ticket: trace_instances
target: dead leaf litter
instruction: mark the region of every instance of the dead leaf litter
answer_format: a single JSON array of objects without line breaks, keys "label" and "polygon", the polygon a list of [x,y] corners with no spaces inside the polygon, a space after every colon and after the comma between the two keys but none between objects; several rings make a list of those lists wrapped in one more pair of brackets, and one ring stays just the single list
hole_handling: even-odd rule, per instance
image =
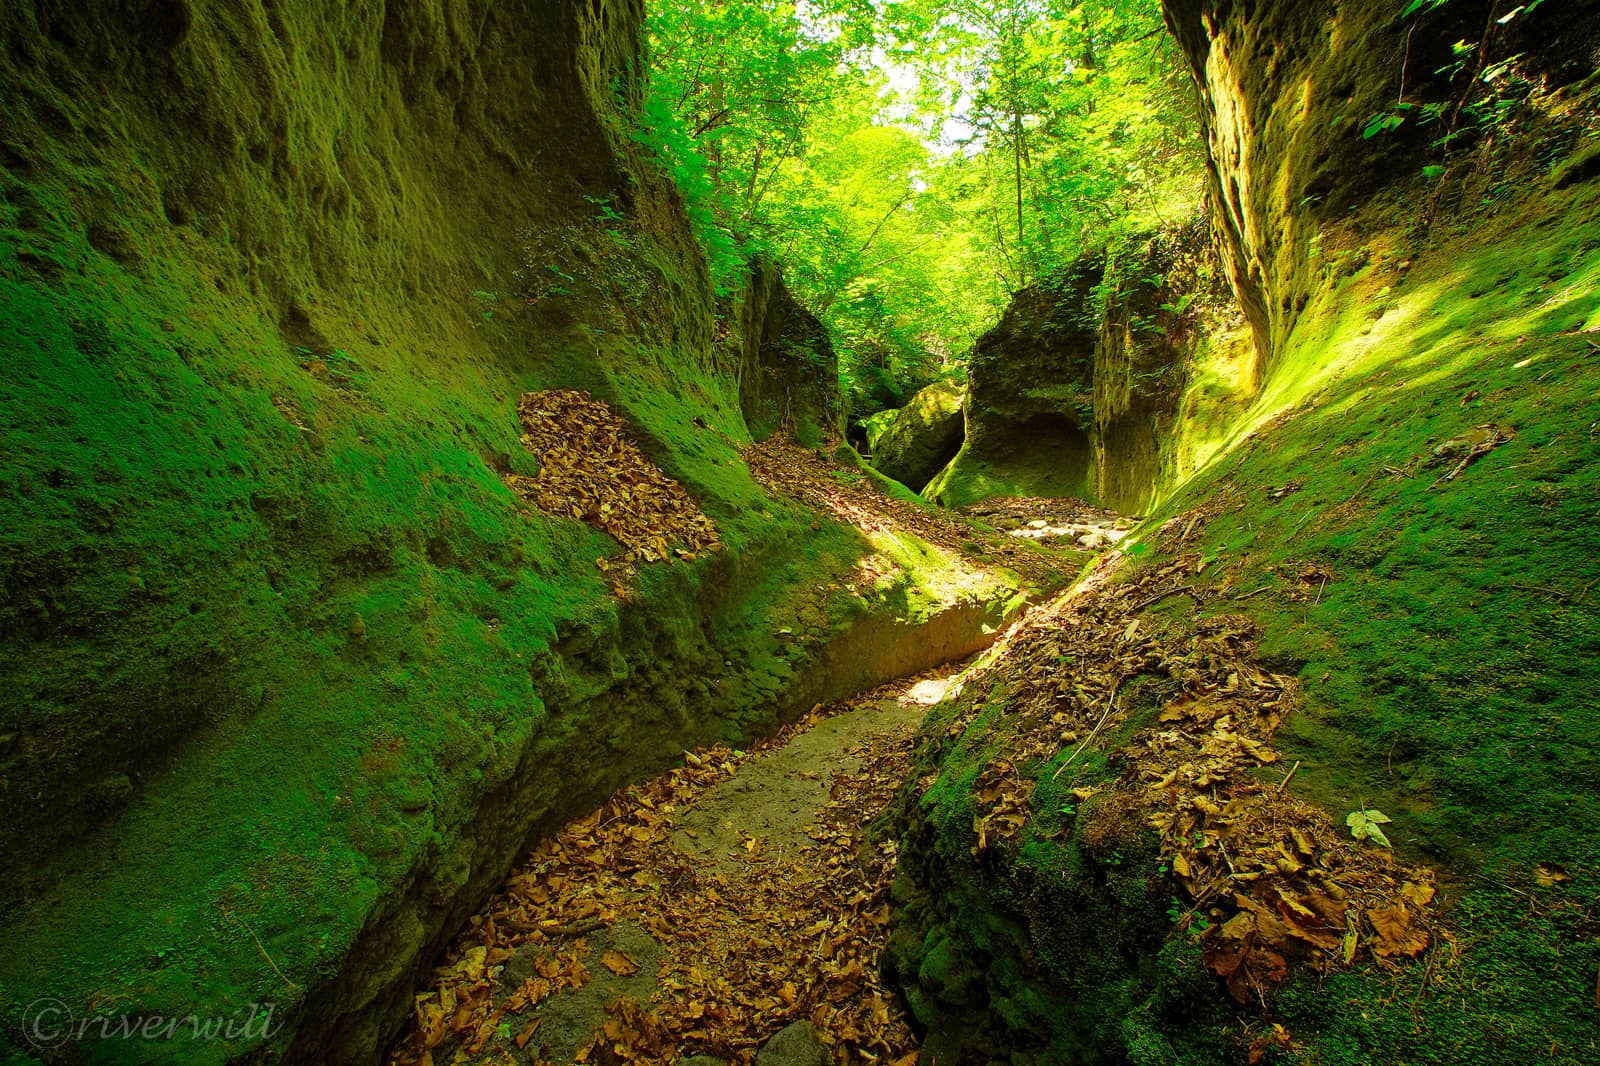
[{"label": "dead leaf litter", "polygon": [[[1117,555],[1108,556],[1071,594],[1034,613],[1003,638],[1004,653],[989,666],[982,687],[1003,683],[1008,692],[1005,723],[995,731],[1006,740],[978,778],[974,851],[999,846],[1033,818],[1031,796],[1039,777],[1080,779],[1083,751],[1117,732],[1135,712],[1149,707],[1151,720],[1114,749],[1103,751],[1116,777],[1072,788],[1075,801],[1130,815],[1160,834],[1162,861],[1185,898],[1176,931],[1203,938],[1206,963],[1238,1001],[1266,1000],[1295,964],[1326,973],[1366,959],[1384,967],[1427,950],[1438,932],[1428,909],[1435,892],[1433,872],[1397,860],[1389,849],[1341,831],[1331,816],[1285,789],[1294,769],[1285,770],[1272,738],[1297,701],[1299,682],[1261,667],[1255,656],[1259,630],[1243,615],[1175,611],[1153,616],[1147,608],[1175,596],[1202,604],[1221,594],[1190,585],[1201,557],[1183,553],[1163,567],[1147,567],[1124,578]],[[951,737],[962,735],[984,704],[975,699],[946,730]]]},{"label": "dead leaf litter", "polygon": [[605,403],[580,390],[548,390],[523,394],[518,403],[522,444],[539,459],[539,470],[533,477],[509,472],[502,478],[518,496],[547,514],[580,520],[613,536],[624,548],[620,560],[597,558],[596,568],[611,573],[614,591],[621,592],[629,575],[640,564],[678,559],[689,561],[721,547],[717,528],[681,484],[663,473],[630,436],[626,422]]},{"label": "dead leaf litter", "polygon": [[[810,1020],[839,1063],[915,1063],[915,1042],[901,1009],[879,978],[878,958],[889,933],[888,887],[898,858],[894,840],[870,837],[869,820],[888,806],[908,772],[913,734],[927,702],[917,694],[931,685],[942,692],[946,672],[900,681],[833,708],[819,708],[747,754],[723,746],[686,754],[684,766],[617,793],[604,807],[543,841],[472,921],[415,1000],[411,1022],[390,1059],[392,1066],[514,1062],[673,1063],[697,1053],[748,1065],[765,1039],[796,1020]],[[637,983],[605,1003],[599,1027],[576,1044],[552,1046],[563,996],[592,985],[621,990],[626,980]],[[782,817],[762,820],[755,812],[775,776],[808,776],[818,782],[811,808],[795,813],[801,799],[781,791]],[[777,757],[805,731],[835,718],[844,722],[818,749],[810,769]],[[718,790],[743,782],[739,797],[709,816],[726,830],[715,834],[695,812]],[[746,826],[728,817],[741,801],[752,810]],[[698,843],[708,837],[716,851],[708,856]]]}]

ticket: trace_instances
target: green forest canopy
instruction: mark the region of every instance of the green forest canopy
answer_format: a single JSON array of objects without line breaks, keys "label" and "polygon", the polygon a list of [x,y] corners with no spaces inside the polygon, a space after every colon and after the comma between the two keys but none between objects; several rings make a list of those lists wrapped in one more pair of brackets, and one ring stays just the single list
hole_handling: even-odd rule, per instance
[{"label": "green forest canopy", "polygon": [[889,405],[936,376],[961,376],[963,358],[978,333],[995,320],[1007,296],[1123,230],[1182,220],[1198,207],[1201,165],[1190,87],[1174,43],[1163,28],[1158,0],[738,0],[655,0],[649,21],[653,79],[640,136],[674,173],[720,288],[729,287],[752,255],[765,254],[782,263],[791,289],[825,321],[834,339],[854,412],[862,415]]}]

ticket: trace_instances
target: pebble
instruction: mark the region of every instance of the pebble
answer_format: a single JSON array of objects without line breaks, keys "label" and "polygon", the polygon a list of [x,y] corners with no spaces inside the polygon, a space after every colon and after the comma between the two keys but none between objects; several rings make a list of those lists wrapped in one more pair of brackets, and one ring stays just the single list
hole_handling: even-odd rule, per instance
[{"label": "pebble", "polygon": [[755,1066],[829,1066],[831,1057],[810,1021],[801,1020],[791,1024],[773,1036],[762,1047],[755,1058]]}]

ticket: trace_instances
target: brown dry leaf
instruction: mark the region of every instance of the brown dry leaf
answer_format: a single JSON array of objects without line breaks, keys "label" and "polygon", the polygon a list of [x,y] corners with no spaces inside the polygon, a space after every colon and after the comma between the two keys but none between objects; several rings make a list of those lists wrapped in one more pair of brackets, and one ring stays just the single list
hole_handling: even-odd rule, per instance
[{"label": "brown dry leaf", "polygon": [[1390,906],[1372,910],[1367,915],[1379,939],[1373,949],[1375,954],[1383,957],[1414,956],[1425,950],[1429,942],[1429,936],[1426,930],[1416,925],[1409,910],[1403,901],[1398,901]]},{"label": "brown dry leaf", "polygon": [[1264,995],[1279,984],[1288,975],[1285,957],[1272,947],[1259,942],[1257,915],[1242,911],[1228,921],[1209,942],[1203,958],[1205,965],[1225,981],[1230,993],[1238,1003],[1247,1003],[1252,990]]},{"label": "brown dry leaf", "polygon": [[470,980],[481,980],[485,971],[488,948],[480,945],[469,950],[457,963],[455,969],[461,975]]},{"label": "brown dry leaf", "polygon": [[1561,867],[1552,863],[1541,863],[1534,868],[1535,881],[1542,887],[1553,887],[1571,881],[1571,876]]},{"label": "brown dry leaf", "polygon": [[1407,882],[1400,890],[1401,897],[1414,908],[1420,909],[1426,906],[1434,897],[1436,890],[1433,884],[1428,882]]},{"label": "brown dry leaf", "polygon": [[605,951],[601,956],[601,963],[614,974],[624,977],[632,976],[640,971],[640,964],[624,953],[613,949]]}]

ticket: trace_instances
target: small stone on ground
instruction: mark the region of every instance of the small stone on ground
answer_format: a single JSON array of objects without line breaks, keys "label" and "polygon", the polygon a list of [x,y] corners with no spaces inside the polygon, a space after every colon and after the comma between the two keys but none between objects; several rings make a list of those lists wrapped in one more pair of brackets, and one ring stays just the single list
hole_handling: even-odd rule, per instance
[{"label": "small stone on ground", "polygon": [[792,1023],[770,1038],[757,1055],[755,1062],[756,1066],[829,1066],[830,1055],[810,1022],[802,1020]]}]

